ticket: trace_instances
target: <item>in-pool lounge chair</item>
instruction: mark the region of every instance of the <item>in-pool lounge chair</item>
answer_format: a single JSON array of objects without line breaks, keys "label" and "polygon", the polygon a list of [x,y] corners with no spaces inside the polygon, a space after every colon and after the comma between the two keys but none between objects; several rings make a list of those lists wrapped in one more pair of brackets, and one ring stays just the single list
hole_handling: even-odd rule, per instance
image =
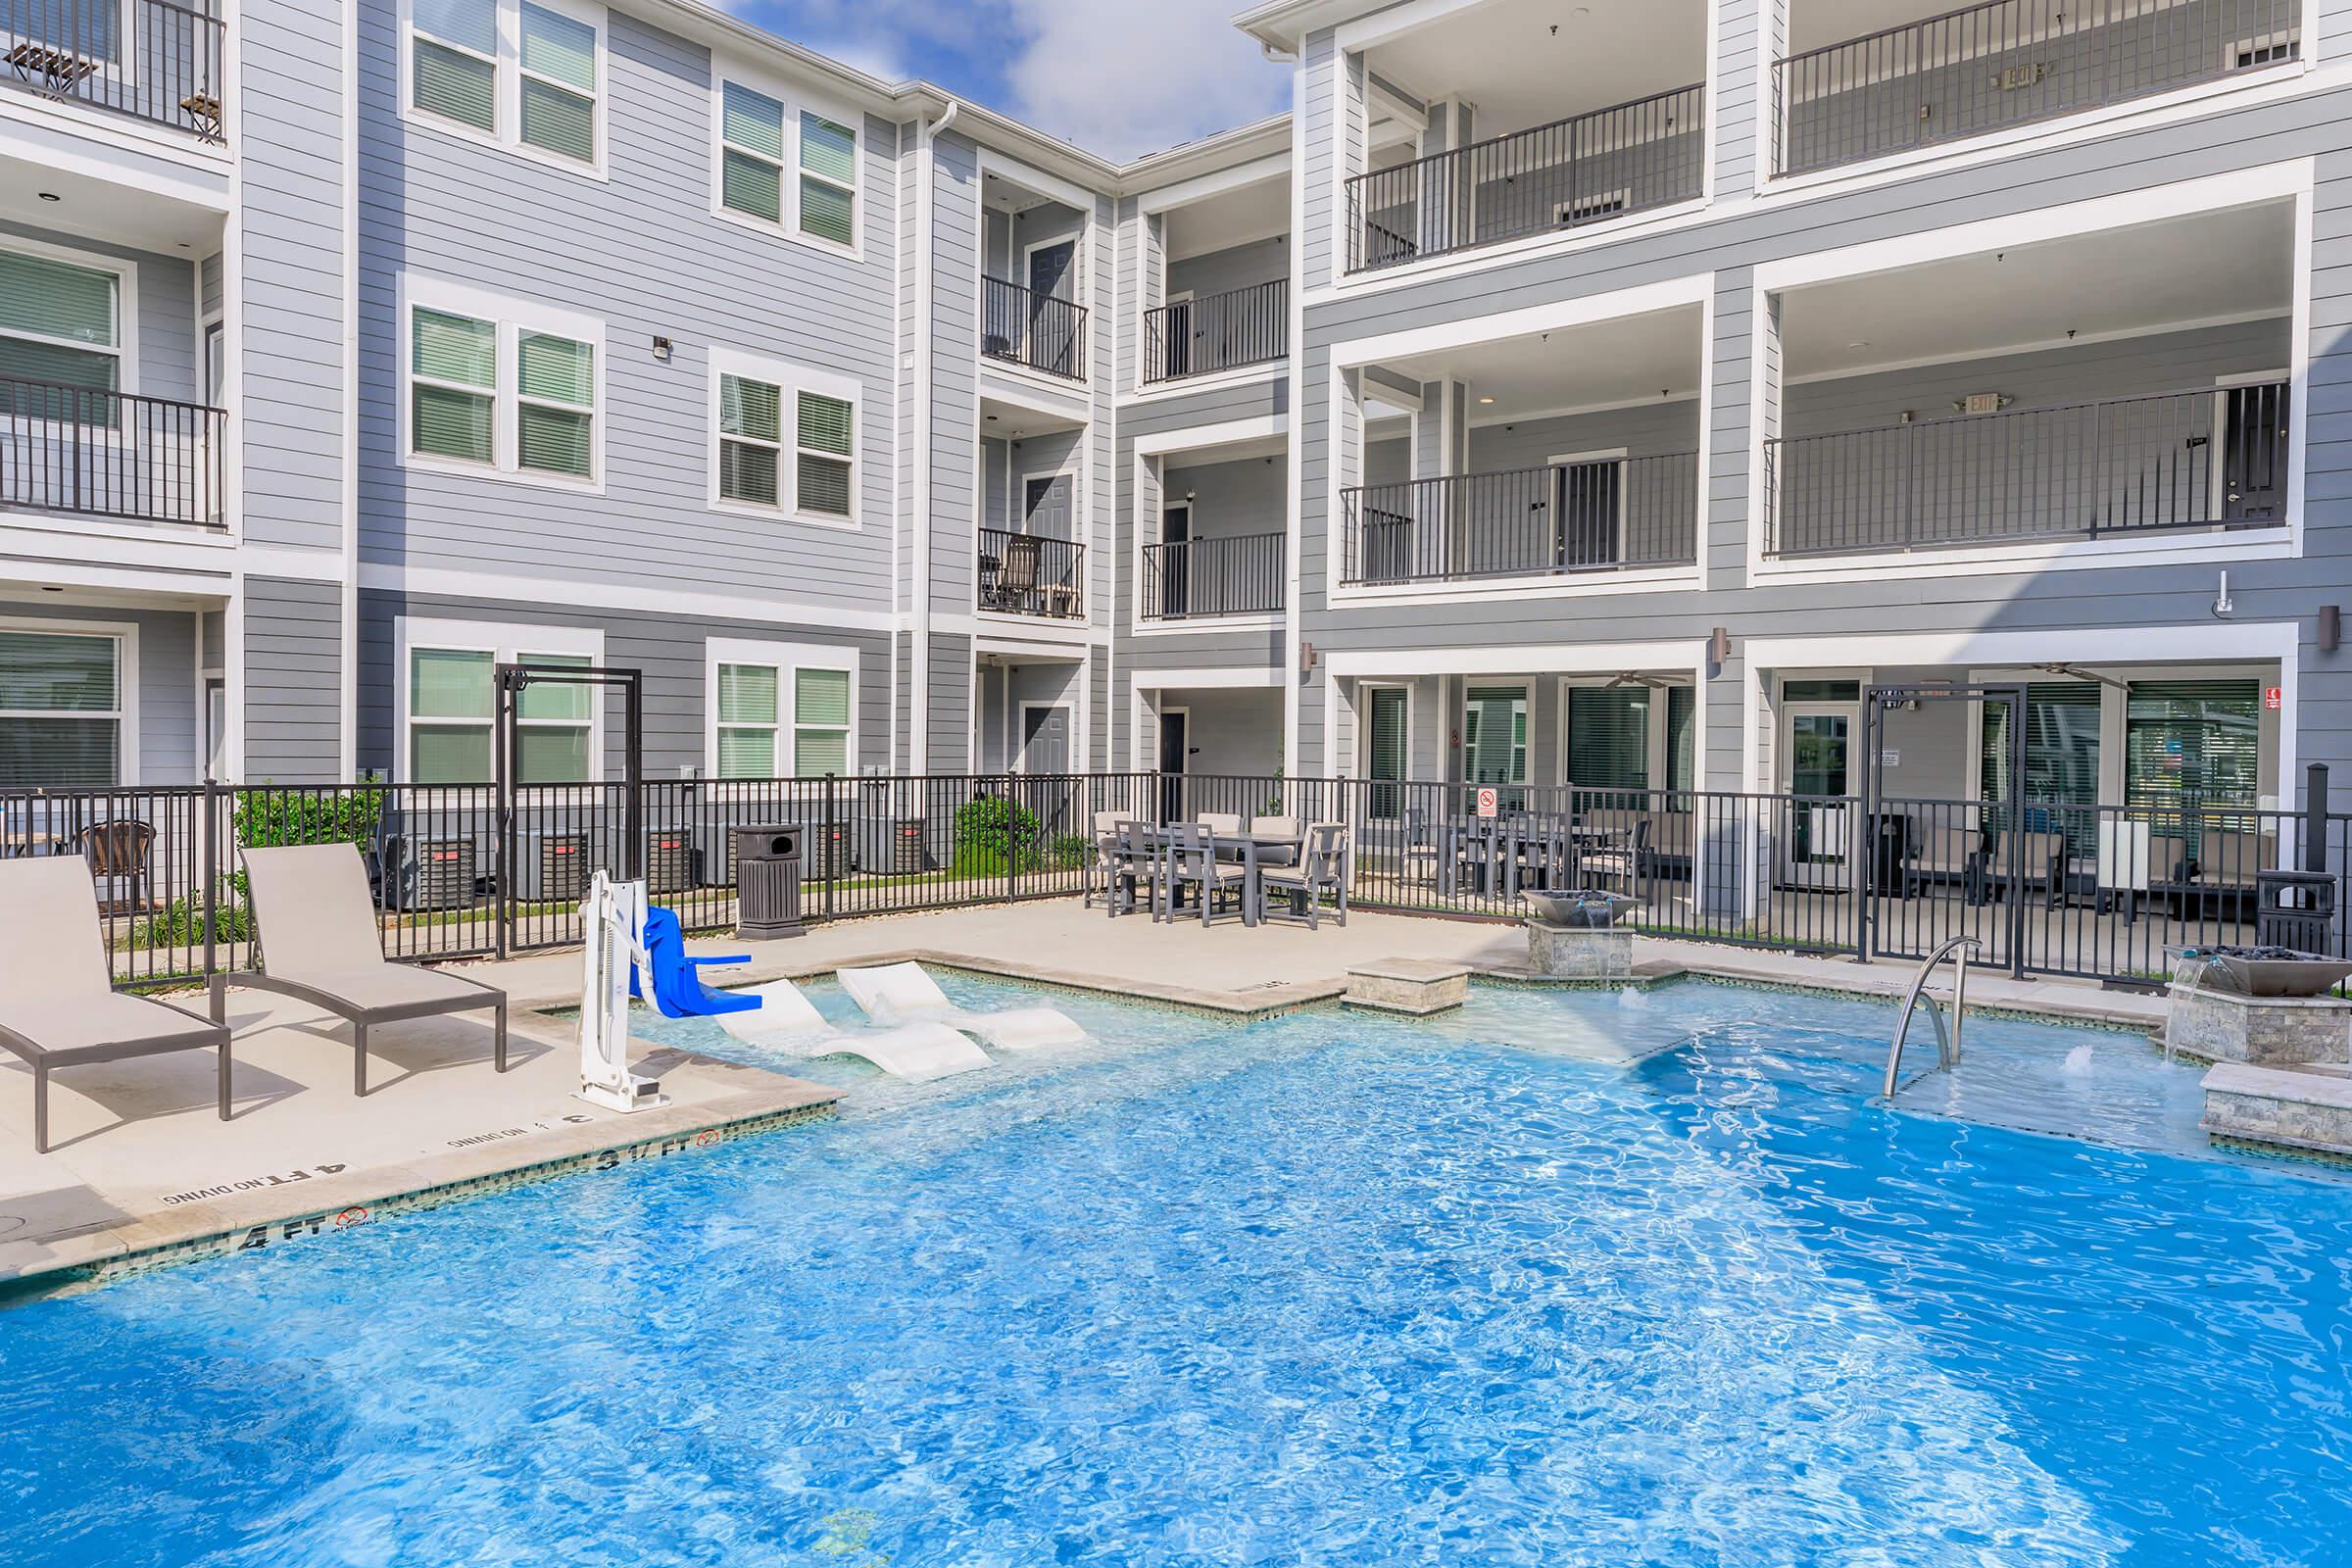
[{"label": "in-pool lounge chair", "polygon": [[888,966],[839,969],[836,979],[870,1020],[887,1026],[915,1021],[938,1022],[978,1039],[982,1044],[1002,1050],[1021,1050],[1075,1042],[1086,1038],[1083,1028],[1057,1009],[1040,1006],[972,1013],[956,1007],[918,964],[907,962]]},{"label": "in-pool lounge chair", "polygon": [[166,1004],[113,991],[90,865],[78,856],[0,859],[0,944],[5,944],[8,978],[0,993],[0,1045],[25,1061],[33,1073],[33,1134],[36,1152],[48,1152],[47,1090],[52,1069],[208,1047],[218,1050],[218,1107],[221,1120],[230,1118],[230,1042],[226,1028]]},{"label": "in-pool lounge chair", "polygon": [[225,987],[230,984],[291,996],[339,1016],[353,1025],[355,1095],[367,1095],[368,1042],[371,1027],[462,1011],[493,1011],[495,1070],[507,1071],[507,997],[503,991],[455,975],[385,960],[375,907],[359,851],[348,843],[250,849],[242,853],[261,954],[261,969],[214,977],[211,993],[213,1019],[225,1019]]},{"label": "in-pool lounge chair", "polygon": [[856,1054],[907,1082],[924,1082],[990,1066],[986,1053],[962,1033],[938,1020],[907,1023],[892,1029],[860,1032],[838,1030],[828,1023],[792,981],[786,979],[742,989],[736,994],[760,999],[758,1008],[720,1013],[716,1019],[728,1034],[753,1046],[809,1056]]}]

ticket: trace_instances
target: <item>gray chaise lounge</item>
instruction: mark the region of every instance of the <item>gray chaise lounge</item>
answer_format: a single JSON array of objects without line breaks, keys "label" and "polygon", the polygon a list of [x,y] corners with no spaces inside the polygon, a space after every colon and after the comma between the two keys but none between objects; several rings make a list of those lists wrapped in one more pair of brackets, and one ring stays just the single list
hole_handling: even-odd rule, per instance
[{"label": "gray chaise lounge", "polygon": [[367,1095],[368,1032],[374,1026],[431,1016],[487,1009],[495,1012],[495,1070],[507,1071],[507,997],[503,991],[461,977],[384,959],[374,902],[358,850],[348,843],[245,850],[243,857],[261,952],[261,969],[213,978],[211,1000],[214,1019],[225,1018],[225,986],[232,984],[288,995],[329,1011],[353,1024],[355,1095]]},{"label": "gray chaise lounge", "polygon": [[173,1005],[113,991],[90,865],[78,855],[0,860],[0,941],[6,944],[10,980],[0,996],[0,1045],[27,1062],[33,1073],[35,1152],[48,1152],[48,1079],[52,1069],[208,1047],[218,1049],[218,1102],[220,1119],[230,1119],[230,1041],[227,1029]]}]

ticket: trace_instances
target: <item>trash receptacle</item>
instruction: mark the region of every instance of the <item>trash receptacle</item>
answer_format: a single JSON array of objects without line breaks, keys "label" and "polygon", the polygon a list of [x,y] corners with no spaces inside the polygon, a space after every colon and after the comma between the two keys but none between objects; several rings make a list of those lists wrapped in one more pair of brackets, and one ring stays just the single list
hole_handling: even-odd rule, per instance
[{"label": "trash receptacle", "polygon": [[750,940],[770,940],[803,935],[801,897],[803,831],[798,825],[775,824],[733,828],[732,848],[738,906],[737,937]]},{"label": "trash receptacle", "polygon": [[2335,878],[2332,873],[2279,869],[2257,871],[2257,943],[2323,955],[2334,955]]}]

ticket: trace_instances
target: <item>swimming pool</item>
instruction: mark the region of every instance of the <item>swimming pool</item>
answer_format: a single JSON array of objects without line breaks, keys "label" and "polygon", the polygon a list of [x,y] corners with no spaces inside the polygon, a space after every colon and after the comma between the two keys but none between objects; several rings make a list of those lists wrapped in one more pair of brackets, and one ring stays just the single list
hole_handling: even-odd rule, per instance
[{"label": "swimming pool", "polygon": [[[2008,1128],[1872,1104],[1889,1009],[1688,983],[1636,1000],[1481,990],[1472,1008],[1428,1025],[1321,1012],[1247,1025],[1071,1000],[1100,1042],[921,1088],[837,1057],[806,1070],[855,1086],[839,1120],[600,1178],[566,1180],[385,1222],[321,1248],[179,1269],[0,1312],[0,1562],[37,1564],[1027,1565],[2335,1562],[2350,1529],[2352,1185],[2260,1162],[2189,1153],[2194,1077],[2125,1035],[1972,1020],[1968,1084],[1925,1083],[1923,1108],[1985,1108]],[[2022,1131],[2092,1098],[2156,1148],[2125,1149]],[[958,1000],[986,1004],[1011,989],[951,981]]]}]

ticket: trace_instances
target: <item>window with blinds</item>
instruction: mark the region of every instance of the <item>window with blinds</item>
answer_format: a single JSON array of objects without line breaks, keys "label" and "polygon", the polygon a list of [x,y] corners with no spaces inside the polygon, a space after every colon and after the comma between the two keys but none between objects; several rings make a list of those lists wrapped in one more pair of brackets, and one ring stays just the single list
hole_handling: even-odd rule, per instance
[{"label": "window with blinds", "polygon": [[717,671],[716,713],[716,775],[723,779],[763,779],[776,777],[777,739],[780,721],[779,669],[770,665],[721,663]]},{"label": "window with blinds", "polygon": [[479,784],[493,779],[494,651],[415,647],[410,652],[409,781],[420,784]]},{"label": "window with blinds", "polygon": [[497,381],[497,331],[495,323],[418,307],[412,311],[412,451],[420,454],[484,464],[494,462],[493,418]]},{"label": "window with blinds", "polygon": [[1404,780],[1406,772],[1407,691],[1399,687],[1376,687],[1370,692],[1365,752],[1368,776],[1375,782],[1371,804],[1372,815],[1392,818],[1399,814],[1403,790],[1381,787]]},{"label": "window with blinds", "polygon": [[1667,788],[1674,791],[1690,791],[1696,789],[1695,770],[1695,687],[1674,686],[1665,690],[1667,736]]},{"label": "window with blinds", "polygon": [[794,769],[796,776],[807,777],[849,772],[851,676],[848,670],[805,668],[794,671]]},{"label": "window with blinds", "polygon": [[[591,775],[591,741],[593,709],[598,687],[556,681],[533,681],[516,696],[514,741],[516,781],[523,784],[563,784],[586,782]],[[587,668],[592,662],[585,656],[537,654],[518,651],[517,657],[536,663]]]},{"label": "window with blinds", "polygon": [[779,472],[781,443],[781,389],[777,384],[732,374],[721,374],[719,396],[718,491],[720,499],[771,509],[780,505]]},{"label": "window with blinds", "polygon": [[592,477],[594,466],[593,416],[594,391],[593,348],[589,344],[545,333],[525,332],[517,337],[516,463],[524,469],[582,478]]},{"label": "window with blinds", "polygon": [[1618,687],[1575,687],[1570,689],[1568,737],[1569,782],[1576,787],[1641,790],[1648,788],[1648,750],[1649,689],[1638,686]]},{"label": "window with blinds", "polygon": [[780,101],[729,80],[722,85],[720,122],[720,201],[723,208],[773,224],[781,224],[784,110]]},{"label": "window with blinds", "polygon": [[112,393],[121,387],[120,279],[114,271],[15,251],[0,250],[0,412],[11,416],[113,424],[116,399],[91,394]]},{"label": "window with blinds", "polygon": [[520,140],[544,151],[584,164],[596,163],[596,124],[599,80],[597,28],[589,23],[524,0],[519,9]]},{"label": "window with blinds", "polygon": [[800,231],[844,247],[854,247],[856,232],[856,184],[858,150],[853,130],[813,113],[803,112],[800,122]]},{"label": "window with blinds", "polygon": [[854,405],[845,399],[804,390],[798,394],[797,469],[797,511],[846,519],[853,514],[853,467]]},{"label": "window with blinds", "polygon": [[[2097,805],[2101,715],[2100,687],[2088,681],[2034,682],[2028,687],[2025,708],[2025,800],[2033,804]],[[2010,774],[2015,765],[2009,727],[2013,704],[1989,700],[1984,704],[1980,762],[1981,798],[1991,803],[2014,799]]]},{"label": "window with blinds", "polygon": [[497,77],[500,43],[498,0],[415,0],[412,10],[412,106],[415,110],[490,135],[497,135]]},{"label": "window with blinds", "polygon": [[0,788],[103,788],[120,784],[122,709],[121,640],[113,635],[0,631]]},{"label": "window with blinds", "polygon": [[2260,784],[2261,682],[2251,679],[2132,682],[2127,697],[2125,734],[2126,806],[2165,814],[2218,806],[2252,807],[2258,805]]},{"label": "window with blinds", "polygon": [[1526,690],[1522,687],[1472,687],[1466,690],[1463,736],[1465,777],[1469,783],[1523,785],[1528,781],[1528,714]]}]

